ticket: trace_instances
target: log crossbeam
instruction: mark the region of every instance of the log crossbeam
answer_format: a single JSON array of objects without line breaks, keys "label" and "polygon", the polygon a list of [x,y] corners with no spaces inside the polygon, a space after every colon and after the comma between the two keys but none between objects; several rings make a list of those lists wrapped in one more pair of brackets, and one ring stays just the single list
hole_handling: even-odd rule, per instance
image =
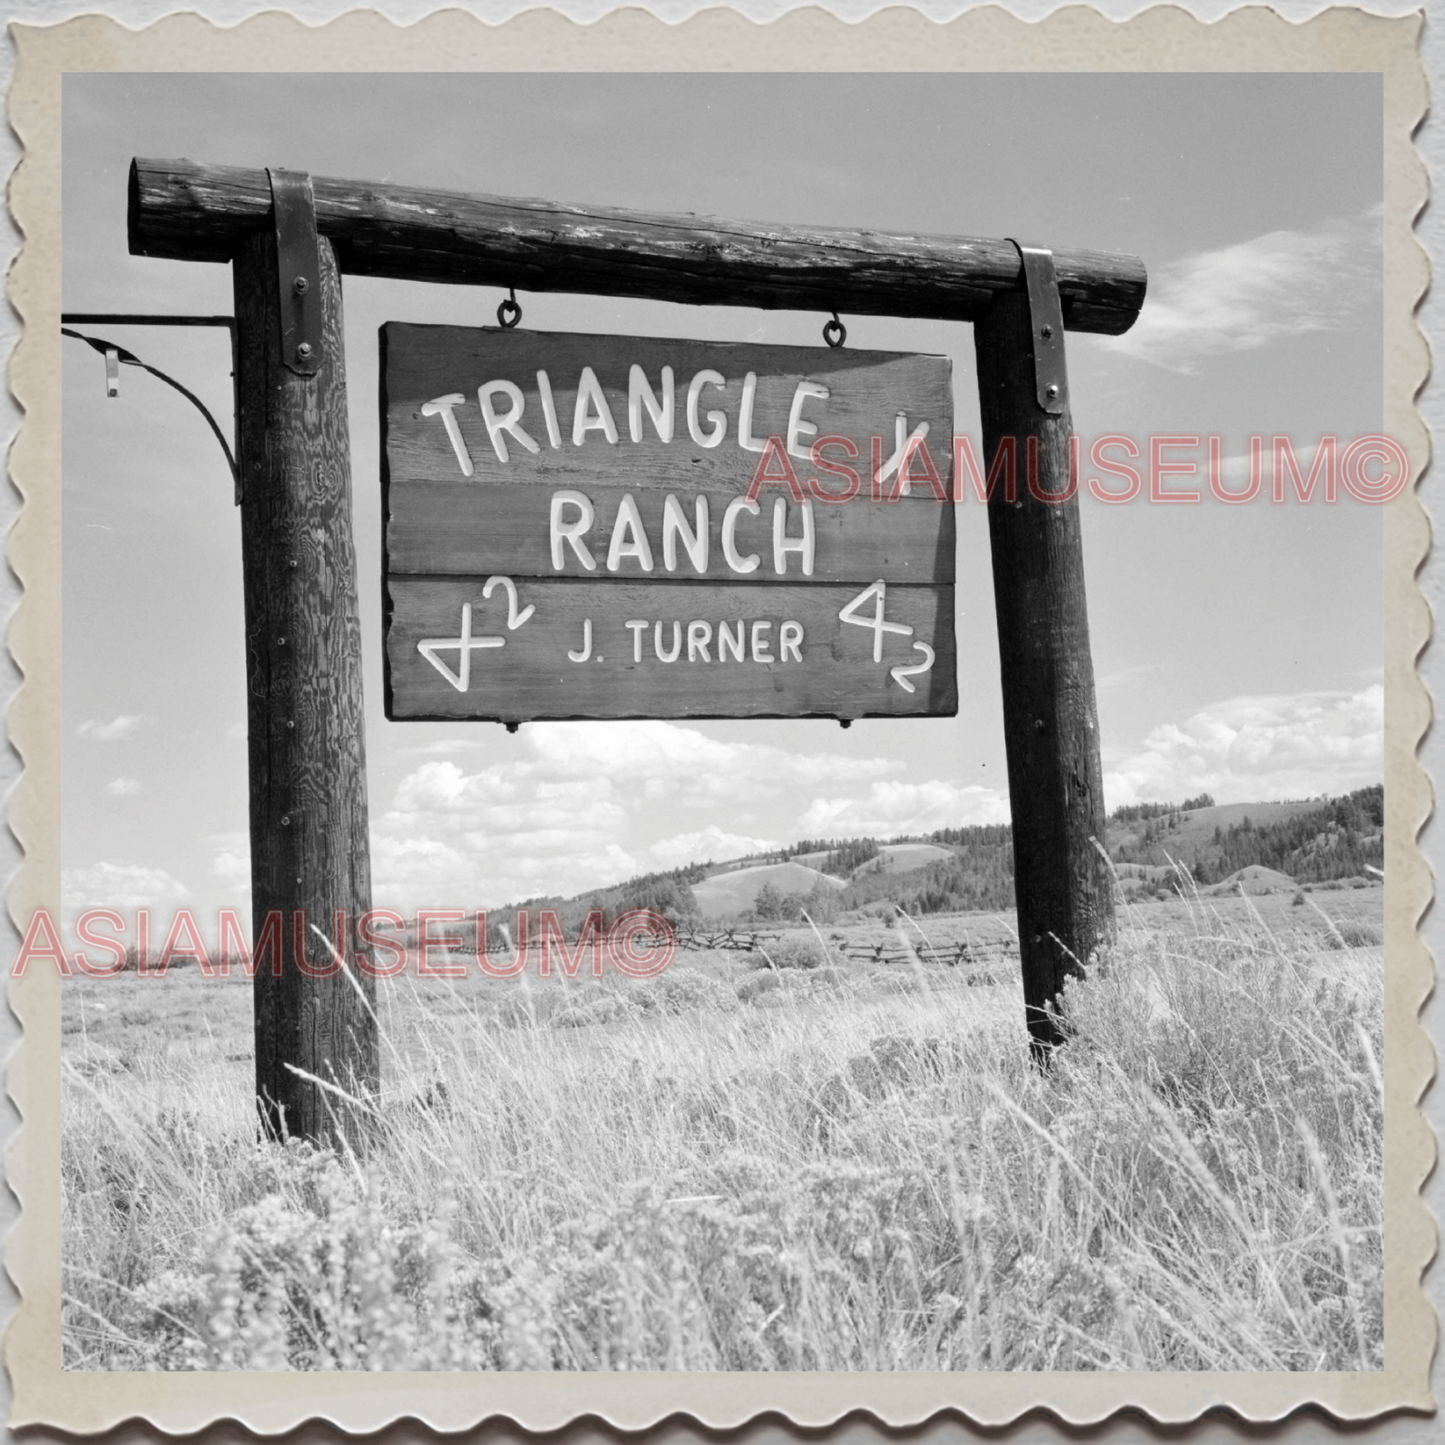
[{"label": "log crossbeam", "polygon": [[[1020,254],[1010,241],[742,223],[692,215],[664,215],[313,177],[317,230],[332,242],[342,273],[398,279],[628,297],[693,304],[824,311],[971,322],[981,319],[996,296],[1022,286]],[[192,261],[230,261],[246,237],[270,224],[271,192],[265,170],[136,158],[130,172],[128,234],[131,254]],[[1143,263],[1135,256],[1083,250],[1053,251],[1065,326],[1072,331],[1119,334],[1131,327],[1143,303],[1147,279]]]}]

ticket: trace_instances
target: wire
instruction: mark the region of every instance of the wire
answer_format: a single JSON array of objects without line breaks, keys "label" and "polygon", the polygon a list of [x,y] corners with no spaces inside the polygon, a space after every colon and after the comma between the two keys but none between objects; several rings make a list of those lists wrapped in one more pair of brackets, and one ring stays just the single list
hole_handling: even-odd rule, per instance
[{"label": "wire", "polygon": [[159,369],[143,361],[127,349],[105,340],[85,335],[62,325],[62,335],[81,340],[102,355],[112,352],[120,363],[137,367],[156,377],[177,391],[188,400],[201,412],[222,448],[234,482],[239,486],[239,473],[231,448],[210,410],[192,391]]}]

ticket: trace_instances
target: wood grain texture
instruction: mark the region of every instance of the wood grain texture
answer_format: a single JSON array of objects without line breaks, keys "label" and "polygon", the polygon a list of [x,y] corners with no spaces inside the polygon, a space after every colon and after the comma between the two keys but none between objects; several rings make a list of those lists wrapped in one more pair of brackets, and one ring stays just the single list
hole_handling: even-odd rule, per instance
[{"label": "wood grain texture", "polygon": [[[597,581],[640,581],[649,576],[636,558],[620,557],[616,574],[607,572],[609,542],[623,497],[632,495],[653,558],[652,580],[745,580],[729,568],[720,541],[721,526],[734,493],[712,489],[674,492],[689,528],[696,528],[695,497],[707,497],[709,540],[706,571],[698,573],[681,542],[675,543],[676,571],[667,573],[662,537],[665,491],[589,485],[581,490],[595,508],[595,522],[583,540],[597,567],[590,573],[570,544],[561,546],[562,570],[554,568],[550,542],[551,487],[458,481],[395,483],[388,488],[387,563],[389,575],[480,576],[503,572],[516,578],[589,577]],[[799,554],[784,554],[785,572],[780,578],[775,569],[773,518],[778,502],[784,505],[786,539],[802,537],[801,505],[771,487],[759,496],[760,515],[739,517],[733,531],[739,552],[760,558],[748,586],[774,581],[865,584],[881,577],[890,583],[954,583],[956,518],[952,505],[854,502],[839,506],[812,503],[815,548],[812,578],[801,577]],[[569,505],[563,518],[576,519],[580,513]]]},{"label": "wood grain texture", "polygon": [[[484,600],[481,580],[392,578],[392,615],[386,643],[389,718],[471,718],[512,722],[543,718],[650,717],[897,716],[954,715],[957,709],[952,587],[887,587],[884,601],[886,620],[914,627],[913,635],[885,634],[881,662],[873,661],[873,630],[840,621],[838,614],[861,589],[856,587],[687,583],[595,583],[563,579],[517,583],[519,610],[534,605],[535,613],[516,630],[507,629],[508,603],[500,589]],[[462,606],[473,607],[472,636],[501,637],[506,645],[472,653],[470,688],[461,693],[417,650],[420,640],[459,637]],[[914,641],[930,645],[937,655],[931,672],[910,678],[917,691],[910,693],[890,677],[891,668],[921,663]],[[745,659],[719,661],[718,622],[744,623]],[[790,619],[804,627],[799,660],[781,660],[781,624]],[[688,658],[688,622],[710,622],[709,658]],[[771,624],[761,634],[774,661],[753,660],[752,635],[754,622]],[[583,618],[592,618],[592,657],[572,662],[566,653],[583,650]],[[677,661],[659,660],[656,624],[662,623],[661,651],[672,652],[674,620],[679,624]],[[645,620],[640,662],[627,620]],[[441,653],[443,662],[456,674],[458,650]]]},{"label": "wood grain texture", "polygon": [[[1020,285],[1020,257],[1008,241],[782,226],[634,212],[317,177],[313,179],[319,230],[336,244],[341,269],[350,274],[646,298],[695,304],[736,305],[973,321],[983,315],[994,296]],[[265,226],[271,202],[265,170],[137,157],[130,172],[128,229],[131,254],[194,260],[229,260],[247,234]],[[1137,257],[1080,250],[1054,250],[1066,328],[1119,335],[1136,319],[1146,290],[1146,269]]]},{"label": "wood grain texture", "polygon": [[[1098,720],[1089,635],[1078,502],[1039,500],[1067,494],[1070,481],[1068,439],[1073,427],[1070,409],[1050,417],[1037,406],[1028,304],[1024,294],[1001,296],[974,329],[985,458],[992,458],[1002,437],[1017,438],[1020,475],[1016,499],[998,489],[988,505],[1012,820],[1019,933],[1027,1022],[1037,1057],[1044,1057],[1061,1036],[1046,1011],[1064,984],[1113,932],[1113,900],[1107,863],[1092,841],[1106,838]],[[1028,439],[1037,438],[1038,473],[1028,486]]]},{"label": "wood grain texture", "polygon": [[[905,411],[910,429],[926,422],[928,454],[948,496],[952,473],[952,391],[949,357],[801,347],[388,323],[382,329],[382,428],[390,473],[394,480],[461,480],[465,476],[441,415],[423,415],[423,405],[446,394],[465,397],[452,411],[478,481],[509,483],[539,480],[564,488],[611,480],[637,487],[746,489],[765,458],[738,445],[745,377],[756,376],[750,428],[752,439],[785,438],[798,383],[809,382],[828,388],[827,400],[809,397],[798,414],[823,436],[842,436],[855,448],[851,461],[844,447],[829,447],[825,456],[856,471],[866,500],[873,438],[878,438],[884,461],[894,453],[897,412]],[[500,460],[479,406],[478,387],[493,380],[510,380],[522,394],[521,427],[541,449],[535,454],[503,433],[508,459]],[[663,367],[674,372],[673,440],[664,444],[645,406],[640,409],[640,441],[630,439],[628,378],[636,363],[661,404]],[[615,445],[593,429],[576,445],[573,428],[583,367],[595,374],[618,435]],[[705,448],[693,440],[687,418],[689,384],[705,369],[721,374],[727,386],[704,385],[698,392],[699,429],[710,436],[709,412],[719,411],[727,420],[721,443]],[[846,481],[800,458],[786,458],[802,486],[815,475],[830,493],[844,490]],[[561,445],[550,443],[537,372],[546,371]],[[776,450],[767,465],[772,476],[784,474]],[[909,476],[924,476],[923,458],[916,458]],[[587,420],[601,413],[591,400],[583,408]],[[492,406],[504,413],[511,404],[498,396]]]},{"label": "wood grain texture", "polygon": [[[358,955],[357,919],[370,908],[369,842],[364,748],[361,645],[357,600],[339,276],[327,241],[320,242],[324,361],[316,377],[299,377],[282,366],[274,241],[263,233],[243,242],[233,269],[238,329],[239,463],[243,488],[242,527],[247,659],[253,942],[272,912],[282,921],[282,965],[277,973],[262,959],[254,981],[257,1096],[263,1130],[321,1141],[332,1140],[338,1119],[355,1146],[365,1142],[362,1119],[287,1067],[292,1066],[366,1096],[380,1086],[375,1019],[344,974],[310,978],[302,968],[334,968],[329,949],[310,924],[332,938],[334,913],[344,913],[348,932],[337,942],[351,965]],[[366,972],[352,968],[362,992],[370,998],[375,984]],[[293,947],[298,917],[304,955]]]}]

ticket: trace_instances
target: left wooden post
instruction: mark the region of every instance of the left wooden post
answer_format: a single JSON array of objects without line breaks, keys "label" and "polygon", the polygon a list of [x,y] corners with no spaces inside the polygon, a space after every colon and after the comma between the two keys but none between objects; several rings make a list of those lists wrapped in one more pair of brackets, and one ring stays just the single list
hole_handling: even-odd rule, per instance
[{"label": "left wooden post", "polygon": [[275,232],[269,228],[238,239],[233,264],[237,349],[238,467],[240,476],[246,629],[257,1105],[265,1133],[331,1143],[341,1134],[356,1147],[365,1143],[369,1113],[380,1087],[374,975],[359,965],[358,921],[371,906],[361,650],[352,513],[340,278],[330,241],[318,239],[321,353],[313,375],[298,374],[283,361],[283,300]]}]

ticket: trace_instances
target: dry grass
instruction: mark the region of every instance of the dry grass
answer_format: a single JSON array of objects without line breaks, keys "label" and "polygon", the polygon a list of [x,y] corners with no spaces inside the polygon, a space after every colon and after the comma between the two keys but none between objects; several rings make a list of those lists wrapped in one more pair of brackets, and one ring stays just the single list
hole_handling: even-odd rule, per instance
[{"label": "dry grass", "polygon": [[750,969],[737,957],[684,955],[661,980],[386,986],[383,1017],[388,1082],[368,1160],[256,1142],[248,1092],[248,989],[196,979],[88,981],[68,998],[64,1137],[65,1359],[69,1368],[1094,1369],[1380,1369],[1382,1361],[1382,961],[1379,949],[1323,948],[1319,934],[1286,937],[1249,909],[1210,906],[1132,917],[1114,954],[1065,1000],[1073,1038],[1046,1077],[1027,1066],[1017,988],[963,988],[957,970]]}]

